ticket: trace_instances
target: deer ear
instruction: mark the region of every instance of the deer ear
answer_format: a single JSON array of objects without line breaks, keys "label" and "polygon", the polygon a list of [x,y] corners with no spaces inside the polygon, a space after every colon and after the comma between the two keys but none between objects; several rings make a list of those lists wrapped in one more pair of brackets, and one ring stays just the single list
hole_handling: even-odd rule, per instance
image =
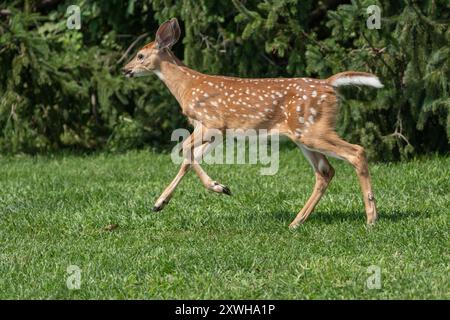
[{"label": "deer ear", "polygon": [[180,28],[178,22],[176,18],[172,18],[172,19],[163,23],[159,28],[156,34],[156,42],[158,49],[170,48],[172,46],[178,41],[181,33]]}]

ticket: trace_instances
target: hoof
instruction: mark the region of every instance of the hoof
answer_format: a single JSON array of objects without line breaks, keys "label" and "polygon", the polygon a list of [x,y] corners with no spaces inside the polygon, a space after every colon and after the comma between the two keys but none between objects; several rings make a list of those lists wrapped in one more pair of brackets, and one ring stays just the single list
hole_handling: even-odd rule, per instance
[{"label": "hoof", "polygon": [[168,199],[165,200],[158,205],[158,200],[152,209],[153,212],[157,212],[162,210],[168,202]]},{"label": "hoof", "polygon": [[301,223],[292,223],[289,225],[289,229],[292,230],[294,230],[298,228],[300,224]]},{"label": "hoof", "polygon": [[232,195],[231,191],[227,186],[223,186],[223,190],[222,192],[227,195],[231,196]]},{"label": "hoof", "polygon": [[212,189],[212,190],[216,192],[225,194],[231,196],[231,191],[228,187],[217,182],[214,182]]},{"label": "hoof", "polygon": [[304,223],[307,217],[303,216],[302,217],[294,219],[289,226],[289,229],[293,230],[298,228],[298,227]]},{"label": "hoof", "polygon": [[157,212],[162,210],[162,206],[154,206],[152,209],[153,212]]},{"label": "hoof", "polygon": [[377,220],[378,217],[376,212],[374,213],[367,218],[366,223],[368,226],[372,226],[376,224]]}]

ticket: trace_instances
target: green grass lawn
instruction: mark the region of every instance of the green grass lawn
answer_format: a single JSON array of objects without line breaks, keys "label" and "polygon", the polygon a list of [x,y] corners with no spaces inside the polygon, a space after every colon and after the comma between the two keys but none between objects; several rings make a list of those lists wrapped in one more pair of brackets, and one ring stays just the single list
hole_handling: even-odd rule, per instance
[{"label": "green grass lawn", "polygon": [[[372,164],[371,171],[379,212],[379,221],[375,227],[366,228],[364,209],[356,176],[350,166],[337,160],[331,160],[337,174],[325,196],[305,224],[293,231],[288,229],[288,225],[310,195],[314,181],[311,169],[299,151],[294,149],[281,152],[280,171],[275,176],[260,176],[258,165],[211,165],[205,167],[212,178],[230,187],[233,197],[207,192],[192,172],[187,175],[169,204],[162,212],[154,213],[150,210],[157,197],[176,174],[177,168],[166,155],[141,151],[120,155],[33,157],[0,157],[0,298],[137,298],[154,299],[211,298],[230,299],[379,298],[450,298],[449,255],[450,179],[450,158],[437,157],[396,164]],[[71,264],[81,268],[81,285],[79,290],[69,290],[66,285],[67,269]],[[366,279],[373,274],[366,270],[372,265],[379,266],[381,273],[381,289],[367,289]],[[107,232],[104,226],[118,224],[116,229]]]}]

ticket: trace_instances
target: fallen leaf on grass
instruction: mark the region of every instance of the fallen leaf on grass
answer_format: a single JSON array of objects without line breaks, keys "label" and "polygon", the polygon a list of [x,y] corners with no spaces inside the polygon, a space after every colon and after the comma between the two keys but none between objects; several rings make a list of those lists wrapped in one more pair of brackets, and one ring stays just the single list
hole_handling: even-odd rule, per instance
[{"label": "fallen leaf on grass", "polygon": [[111,224],[106,226],[102,229],[105,231],[112,231],[120,226],[117,224]]}]

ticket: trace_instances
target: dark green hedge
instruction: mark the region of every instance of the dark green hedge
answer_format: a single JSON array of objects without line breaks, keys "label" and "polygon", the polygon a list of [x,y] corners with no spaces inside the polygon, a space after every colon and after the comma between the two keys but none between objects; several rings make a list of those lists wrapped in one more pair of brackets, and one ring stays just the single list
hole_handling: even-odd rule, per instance
[{"label": "dark green hedge", "polygon": [[[174,99],[156,77],[129,80],[122,77],[119,71],[126,59],[121,58],[126,49],[138,36],[143,35],[136,48],[151,40],[159,23],[171,17],[178,17],[183,30],[182,39],[173,49],[189,66],[208,73],[249,77],[292,76],[326,77],[345,70],[367,71],[379,75],[385,86],[384,90],[346,89],[343,94],[338,131],[348,140],[365,145],[370,156],[386,160],[403,158],[420,153],[449,151],[450,136],[449,59],[450,54],[449,5],[447,0],[401,1],[356,0],[352,1],[242,0],[221,1],[205,0],[156,0],[150,1],[122,0],[96,1],[89,0],[75,1],[40,0],[7,1],[0,4],[0,151],[11,153],[23,152],[32,153],[72,148],[86,150],[104,149],[116,151],[147,146],[166,147],[173,129],[187,126]],[[66,8],[73,4],[79,4],[82,14],[82,30],[68,30],[66,26]],[[370,30],[366,27],[367,7],[376,3],[382,10],[381,30]]]}]

